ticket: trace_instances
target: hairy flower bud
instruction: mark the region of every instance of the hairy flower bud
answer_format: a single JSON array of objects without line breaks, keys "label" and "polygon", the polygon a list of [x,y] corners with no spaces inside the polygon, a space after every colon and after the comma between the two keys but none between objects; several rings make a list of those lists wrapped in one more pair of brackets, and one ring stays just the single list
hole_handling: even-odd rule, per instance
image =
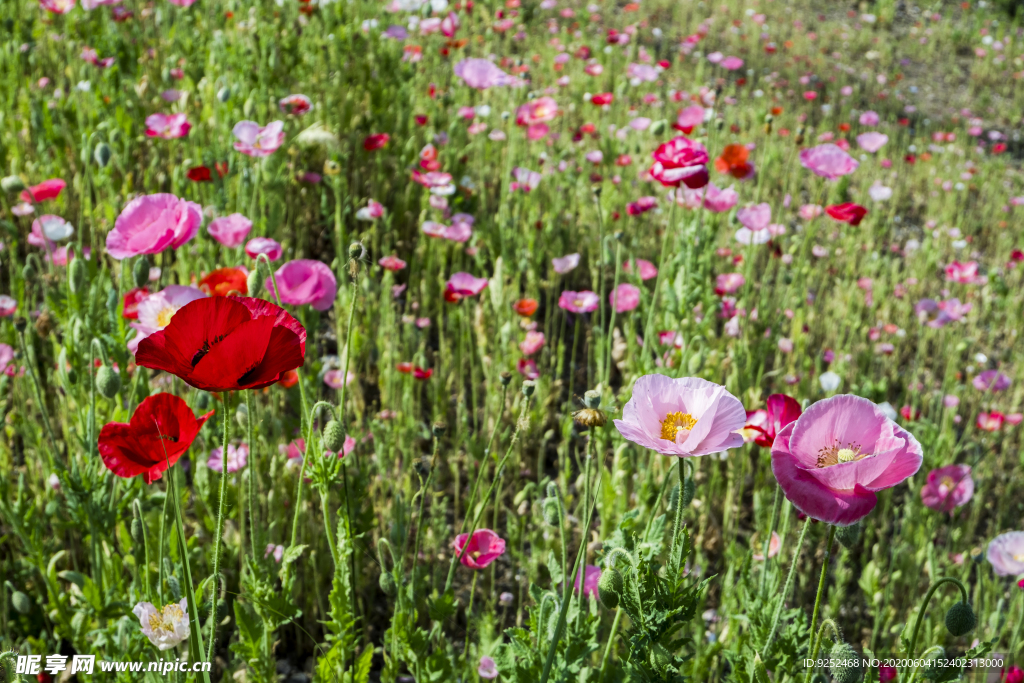
[{"label": "hairy flower bud", "polygon": [[96,388],[100,394],[108,399],[113,399],[117,394],[121,387],[121,379],[119,373],[109,366],[103,365],[98,369],[95,379]]},{"label": "hairy flower bud", "polygon": [[665,131],[667,127],[667,122],[664,120],[658,120],[651,124],[650,129],[651,133],[656,136],[662,135]]},{"label": "hairy flower bud", "polygon": [[434,437],[439,438],[443,437],[447,430],[447,424],[443,421],[438,421],[433,424],[432,429],[432,433]]},{"label": "hairy flower bud", "polygon": [[683,485],[683,493],[682,504],[684,508],[689,507],[693,500],[694,499],[696,487],[695,482],[692,478],[685,478]]},{"label": "hairy flower bud", "polygon": [[23,191],[26,187],[24,181],[19,177],[15,175],[11,175],[3,178],[0,182],[0,186],[5,192],[14,193]]},{"label": "hairy flower bud", "polygon": [[605,607],[609,609],[614,609],[618,606],[620,597],[623,590],[623,578],[620,572],[613,567],[602,572],[598,582],[598,591],[600,600]]},{"label": "hairy flower bud", "polygon": [[952,605],[945,615],[945,622],[947,629],[953,636],[958,637],[963,636],[973,631],[977,623],[977,618],[970,604],[966,602],[962,602],[958,601]]},{"label": "hairy flower bud", "polygon": [[387,596],[393,598],[397,595],[398,591],[397,585],[391,572],[382,572],[379,578],[379,585],[383,593]]},{"label": "hairy flower bud", "polygon": [[217,99],[222,103],[225,103],[229,101],[231,97],[231,90],[228,86],[224,86],[219,89],[216,94]]},{"label": "hairy flower bud", "polygon": [[249,297],[258,297],[262,291],[265,280],[261,279],[258,269],[250,272],[247,277],[247,292]]},{"label": "hairy flower bud", "polygon": [[11,596],[13,606],[17,612],[23,615],[28,614],[31,610],[32,606],[32,602],[28,595],[23,592],[15,590]]},{"label": "hairy flower bud", "polygon": [[836,539],[840,544],[849,549],[855,548],[860,538],[861,527],[859,523],[844,527],[837,527],[836,532]]},{"label": "hairy flower bud", "polygon": [[651,665],[657,672],[665,673],[672,662],[672,656],[666,648],[658,643],[654,643],[650,651],[649,657]]},{"label": "hairy flower bud", "polygon": [[513,375],[509,372],[505,371],[500,374],[500,381],[502,386],[505,387],[509,385]]},{"label": "hairy flower bud", "polygon": [[543,516],[546,523],[551,526],[559,526],[560,516],[559,507],[557,499],[553,497],[547,497],[543,503]]},{"label": "hairy flower bud", "polygon": [[831,660],[830,672],[835,683],[860,683],[863,676],[860,657],[850,644],[843,642],[837,642],[833,647],[829,656]]},{"label": "hairy flower bud", "polygon": [[74,258],[68,268],[68,282],[70,291],[74,294],[81,292],[87,283],[88,275],[88,270],[84,260],[80,258]]},{"label": "hairy flower bud", "polygon": [[346,436],[341,424],[334,420],[330,420],[325,425],[323,431],[323,441],[325,449],[337,453],[343,452],[345,437]]},{"label": "hairy flower bud", "polygon": [[523,394],[527,397],[531,397],[535,391],[536,385],[535,381],[528,380],[523,382],[522,386],[522,390]]},{"label": "hairy flower bud", "polygon": [[144,535],[142,523],[139,519],[132,519],[130,525],[131,535],[136,544],[140,546],[144,543]]},{"label": "hairy flower bud", "polygon": [[147,256],[143,255],[136,259],[132,271],[133,281],[136,287],[140,288],[146,286],[149,281],[150,262]]}]

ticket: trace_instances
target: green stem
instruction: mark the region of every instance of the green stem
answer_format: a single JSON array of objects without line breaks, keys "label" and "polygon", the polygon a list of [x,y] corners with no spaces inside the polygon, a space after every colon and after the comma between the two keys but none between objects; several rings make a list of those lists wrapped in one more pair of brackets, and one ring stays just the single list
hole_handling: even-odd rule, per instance
[{"label": "green stem", "polygon": [[[661,258],[655,282],[655,287],[651,297],[650,305],[644,329],[643,341],[645,349],[644,357],[646,366],[652,352],[657,353],[656,346],[651,337],[651,331],[659,292],[668,257],[668,243],[669,235],[674,229],[675,208],[677,203],[674,198],[670,210],[669,224],[665,227],[661,248]],[[687,273],[687,277],[691,274]]]},{"label": "green stem", "polygon": [[258,545],[257,531],[258,527],[258,511],[254,484],[257,474],[256,468],[258,461],[256,454],[256,444],[254,440],[254,433],[253,424],[255,417],[253,407],[254,403],[252,395],[254,391],[246,391],[245,395],[247,414],[247,435],[250,458],[248,477],[248,494],[250,526],[250,543],[252,556],[254,560],[258,559],[257,551]]},{"label": "green stem", "polygon": [[763,551],[764,565],[760,578],[758,591],[759,595],[763,595],[766,577],[768,573],[770,561],[769,555],[771,538],[777,524],[782,502],[781,487],[777,484],[775,488],[773,507],[769,528],[763,546]]},{"label": "green stem", "polygon": [[25,340],[24,330],[19,330],[18,336],[20,348],[23,356],[28,373],[31,378],[39,408],[52,450],[52,454],[46,453],[48,464],[51,469],[58,463],[57,456],[59,452],[43,398],[42,392],[36,375],[33,358],[29,356]]},{"label": "green stem", "polygon": [[610,658],[610,654],[613,646],[623,611],[622,608],[617,608],[603,656],[602,657],[601,666],[598,679],[598,683],[603,683],[605,672]]},{"label": "green stem", "polygon": [[[178,499],[176,479],[176,469],[170,468],[168,472],[169,476],[170,491],[173,501],[173,508],[175,515],[175,521],[183,567],[183,577],[185,581],[184,592],[186,597],[190,618],[195,620],[197,627],[190,629],[189,648],[190,657],[193,662],[206,661],[212,661],[208,658],[203,660],[203,645],[201,629],[198,625],[198,608],[196,604],[187,546],[184,535],[184,527]],[[209,671],[202,674],[204,683],[210,683]]]},{"label": "green stem", "polygon": [[220,558],[224,521],[224,509],[227,492],[228,466],[228,449],[229,427],[230,423],[228,405],[229,395],[226,391],[223,395],[223,411],[224,415],[223,426],[221,464],[221,477],[215,537],[213,564],[213,570],[210,589],[211,593],[210,604],[211,633],[207,651],[207,657],[205,661],[212,661],[214,647],[216,642],[217,620],[216,607],[220,584],[219,572],[220,568]]},{"label": "green stem", "polygon": [[487,446],[484,452],[484,460],[481,464],[468,504],[465,508],[466,514],[462,521],[460,529],[460,534],[465,532],[466,524],[470,517],[474,508],[479,487],[487,470],[487,464],[486,459],[490,452],[499,426],[503,415],[508,386],[506,383],[502,388],[502,394],[499,413],[496,419],[489,438]]},{"label": "green stem", "polygon": [[670,554],[670,561],[669,568],[673,576],[677,576],[679,569],[679,565],[681,561],[681,550],[682,546],[679,542],[679,538],[683,523],[683,502],[685,475],[684,466],[684,458],[679,457],[677,466],[679,482],[679,491],[676,503],[676,512]]},{"label": "green stem", "polygon": [[415,534],[413,560],[411,578],[412,576],[412,584],[411,589],[413,596],[413,600],[415,603],[415,574],[418,563],[418,553],[420,537],[420,533],[423,525],[423,515],[424,501],[430,490],[436,465],[437,458],[440,448],[440,437],[434,436],[434,447],[429,470],[426,482],[421,485],[421,490],[416,532]]},{"label": "green stem", "polygon": [[782,593],[779,598],[774,614],[770,631],[760,654],[762,660],[765,660],[769,654],[771,645],[777,630],[778,624],[782,609],[791,589],[795,576],[795,571],[799,560],[800,554],[805,537],[812,520],[808,517],[805,522],[798,539],[793,558]]},{"label": "green stem", "polygon": [[[962,602],[967,603],[969,598],[967,589],[961,581],[952,577],[943,577],[934,583],[927,592],[919,608],[917,616],[915,620],[909,647],[906,654],[908,659],[913,659],[916,649],[916,645],[922,621],[923,621],[929,603],[936,590],[944,584],[949,583],[955,584],[961,590]],[[899,675],[903,676],[904,672],[902,670]]]},{"label": "green stem", "polygon": [[470,597],[466,613],[466,631],[463,650],[464,656],[468,662],[468,646],[473,606],[477,581],[480,571],[478,570],[473,572],[473,578],[471,585]]},{"label": "green stem", "polygon": [[[826,580],[830,557],[831,549],[836,532],[836,525],[830,525],[821,572],[814,605],[810,632],[811,642],[812,660],[816,657],[820,644],[821,635],[816,630],[817,618]],[[807,667],[804,678],[804,683],[809,681],[812,669],[811,667]]]}]

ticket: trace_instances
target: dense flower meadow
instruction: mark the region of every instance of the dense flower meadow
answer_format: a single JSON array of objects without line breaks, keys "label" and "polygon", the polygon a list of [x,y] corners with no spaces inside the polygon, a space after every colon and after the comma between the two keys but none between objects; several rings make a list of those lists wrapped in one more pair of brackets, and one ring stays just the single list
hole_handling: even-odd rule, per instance
[{"label": "dense flower meadow", "polygon": [[[795,0],[593,2],[548,0],[7,0],[0,15],[0,680],[284,683],[396,681],[858,683],[1024,682],[1024,521],[1023,176],[1024,22],[1014,3],[889,0],[841,4]],[[119,662],[159,662],[165,673],[109,668]]]}]

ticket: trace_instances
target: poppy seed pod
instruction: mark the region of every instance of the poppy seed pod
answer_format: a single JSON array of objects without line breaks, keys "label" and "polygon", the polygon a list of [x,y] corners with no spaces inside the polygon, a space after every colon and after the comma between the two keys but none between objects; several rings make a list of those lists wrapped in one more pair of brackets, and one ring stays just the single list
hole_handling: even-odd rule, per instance
[{"label": "poppy seed pod", "polygon": [[364,257],[366,252],[365,247],[359,242],[352,242],[348,248],[348,254],[350,259],[360,259]]},{"label": "poppy seed pod", "polygon": [[327,450],[338,453],[343,452],[345,437],[345,433],[340,423],[334,420],[330,420],[325,425],[323,431],[323,440],[324,446]]},{"label": "poppy seed pod", "polygon": [[587,409],[597,409],[600,407],[601,399],[601,393],[595,390],[590,390],[585,392],[583,402]]},{"label": "poppy seed pod", "polygon": [[831,661],[830,672],[835,683],[860,683],[863,676],[861,665],[861,659],[852,646],[844,642],[837,642],[833,647],[829,656]]},{"label": "poppy seed pod", "polygon": [[447,424],[442,421],[438,421],[433,424],[432,428],[432,432],[434,437],[439,438],[443,437],[447,430]]},{"label": "poppy seed pod", "polygon": [[133,281],[136,287],[140,288],[146,286],[149,280],[150,263],[148,257],[144,255],[136,259],[132,271]]},{"label": "poppy seed pod", "polygon": [[609,609],[614,609],[618,606],[620,597],[623,589],[623,578],[620,572],[613,567],[602,572],[598,582],[598,590],[600,600],[605,607]]},{"label": "poppy seed pod", "polygon": [[13,321],[15,329],[20,333],[24,332],[27,327],[28,321],[22,316],[16,316]]},{"label": "poppy seed pod", "polygon": [[536,385],[534,381],[527,380],[523,382],[522,386],[522,390],[523,394],[527,397],[531,397],[535,391]]},{"label": "poppy seed pod", "polygon": [[93,153],[93,158],[96,164],[101,168],[106,168],[109,163],[112,156],[112,149],[105,143],[100,143],[95,149]]},{"label": "poppy seed pod", "polygon": [[14,591],[11,596],[12,600],[12,604],[17,612],[23,615],[28,614],[31,610],[32,603],[28,595],[20,591]]},{"label": "poppy seed pod", "polygon": [[379,585],[383,593],[387,596],[392,598],[396,596],[398,592],[398,588],[393,576],[390,572],[382,572],[379,578]]},{"label": "poppy seed pod", "polygon": [[543,516],[545,523],[551,526],[558,526],[560,518],[558,501],[553,497],[547,497],[543,503]]},{"label": "poppy seed pod", "polygon": [[0,186],[5,192],[14,193],[23,191],[26,187],[24,181],[19,177],[15,175],[11,175],[3,178],[0,182]]},{"label": "poppy seed pod", "polygon": [[501,385],[504,387],[508,386],[510,383],[512,378],[512,374],[506,371],[501,373],[500,378]]},{"label": "poppy seed pod", "polygon": [[103,365],[98,369],[95,379],[96,388],[106,399],[113,399],[117,394],[121,387],[121,379],[119,373],[107,365]]},{"label": "poppy seed pod", "polygon": [[958,601],[952,605],[945,615],[945,622],[947,629],[953,636],[958,637],[963,636],[974,630],[977,622],[976,616],[970,604],[966,602],[962,602]]},{"label": "poppy seed pod", "polygon": [[87,282],[88,276],[88,270],[83,259],[75,258],[70,264],[68,272],[68,282],[70,291],[74,294],[78,294],[83,288]]},{"label": "poppy seed pod", "polygon": [[849,526],[836,528],[836,540],[846,548],[851,549],[856,546],[860,538],[861,524],[857,523]]},{"label": "poppy seed pod", "polygon": [[219,89],[216,94],[217,99],[222,103],[228,102],[231,96],[231,90],[228,86],[224,86]]}]

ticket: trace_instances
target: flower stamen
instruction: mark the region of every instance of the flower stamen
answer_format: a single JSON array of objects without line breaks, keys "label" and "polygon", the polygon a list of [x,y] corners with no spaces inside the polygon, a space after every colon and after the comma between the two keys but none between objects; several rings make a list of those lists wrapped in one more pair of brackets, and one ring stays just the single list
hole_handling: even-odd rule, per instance
[{"label": "flower stamen", "polygon": [[661,433],[661,438],[666,440],[675,442],[678,432],[682,430],[687,432],[691,431],[696,424],[698,420],[688,413],[684,413],[680,411],[668,413],[663,421],[661,421],[662,428]]},{"label": "flower stamen", "polygon": [[844,446],[837,442],[818,451],[816,467],[822,468],[844,463],[857,461],[862,459],[872,454],[862,452],[860,444],[852,443],[848,443]]}]

